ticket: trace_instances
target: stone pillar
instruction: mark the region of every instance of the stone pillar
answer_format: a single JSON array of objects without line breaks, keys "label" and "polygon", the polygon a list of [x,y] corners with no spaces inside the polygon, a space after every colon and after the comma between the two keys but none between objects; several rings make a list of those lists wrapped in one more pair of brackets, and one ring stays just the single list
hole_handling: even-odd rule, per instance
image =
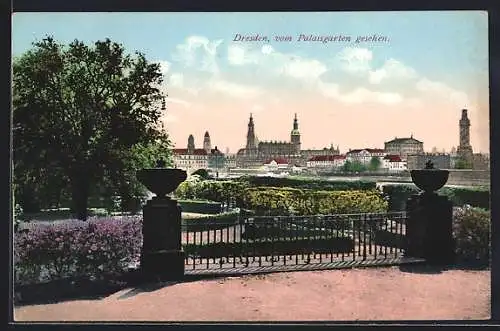
[{"label": "stone pillar", "polygon": [[145,169],[138,171],[137,176],[140,182],[146,186],[150,191],[157,195],[149,200],[143,208],[143,242],[140,261],[140,269],[142,276],[147,279],[174,280],[180,280],[184,275],[184,255],[181,244],[181,210],[176,201],[166,195],[172,192],[186,179],[187,175],[184,170],[167,168],[162,168],[163,164],[159,163],[158,168]]},{"label": "stone pillar", "polygon": [[407,245],[406,256],[425,258],[429,263],[436,264],[449,264],[454,262],[454,243],[452,233],[452,203],[447,197],[438,195],[434,193],[424,193],[426,192],[409,197],[407,204]]},{"label": "stone pillar", "polygon": [[432,162],[428,161],[425,169],[411,171],[412,180],[423,192],[419,194],[413,195],[408,199],[406,209],[408,217],[406,231],[407,246],[405,256],[414,257],[425,258],[428,263],[435,264],[450,264],[454,262],[454,243],[452,231],[453,206],[451,201],[447,197],[436,194],[435,191],[444,186],[448,179],[449,172],[445,170],[434,169]]},{"label": "stone pillar", "polygon": [[185,256],[181,244],[181,210],[176,201],[167,197],[155,197],[148,201],[143,208],[143,246],[141,254],[141,269],[145,274],[157,276],[164,280],[174,280],[181,279],[184,274],[184,260]]}]

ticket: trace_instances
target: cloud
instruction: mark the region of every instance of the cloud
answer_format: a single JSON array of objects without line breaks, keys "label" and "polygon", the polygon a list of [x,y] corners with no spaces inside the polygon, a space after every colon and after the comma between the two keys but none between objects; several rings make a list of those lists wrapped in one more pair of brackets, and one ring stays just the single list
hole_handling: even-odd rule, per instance
[{"label": "cloud", "polygon": [[180,62],[186,67],[190,67],[199,70],[214,73],[219,73],[219,68],[216,60],[217,56],[217,49],[223,41],[221,39],[212,41],[205,37],[201,36],[191,36],[186,39],[185,43],[176,46],[176,50],[172,56],[174,60]]},{"label": "cloud", "polygon": [[234,97],[241,98],[253,98],[259,96],[263,92],[260,87],[248,85],[240,84],[228,81],[218,78],[213,78],[208,84],[208,88],[213,91],[217,92],[221,92]]},{"label": "cloud", "polygon": [[334,62],[343,70],[350,73],[365,73],[371,69],[371,63],[373,56],[372,52],[368,49],[355,47],[347,47],[338,53]]},{"label": "cloud", "polygon": [[380,84],[383,80],[398,79],[408,79],[415,78],[418,76],[416,71],[413,68],[406,66],[401,62],[392,58],[387,60],[382,67],[376,70],[369,72],[369,82],[372,84]]},{"label": "cloud", "polygon": [[265,109],[262,105],[258,104],[256,104],[251,107],[251,111],[254,113],[258,113],[264,110]]},{"label": "cloud", "polygon": [[169,80],[168,78],[169,86],[181,88],[185,87],[184,86],[184,75],[181,73],[172,73],[169,78]]},{"label": "cloud", "polygon": [[311,81],[317,80],[321,75],[327,71],[327,67],[321,62],[317,60],[313,59],[306,59],[298,57],[293,57],[288,61],[283,64],[282,71],[284,75],[294,78],[302,80]]},{"label": "cloud", "polygon": [[169,97],[167,99],[167,104],[170,103],[178,104],[183,106],[187,108],[190,108],[192,104],[192,103],[181,99]]},{"label": "cloud", "polygon": [[165,76],[169,72],[171,65],[172,64],[168,61],[164,60],[158,60],[160,61],[155,61],[160,65],[160,69],[161,73]]},{"label": "cloud", "polygon": [[433,81],[426,78],[421,78],[416,85],[416,89],[427,94],[441,98],[447,99],[449,101],[459,108],[466,108],[471,103],[466,93],[455,89],[441,82]]},{"label": "cloud", "polygon": [[230,65],[236,66],[240,66],[248,64],[257,64],[259,59],[258,58],[259,54],[253,53],[248,51],[248,48],[243,45],[233,45],[228,45],[228,53],[227,58]]},{"label": "cloud", "polygon": [[348,93],[342,93],[341,94],[339,84],[319,82],[318,86],[322,94],[327,97],[335,99],[347,104],[372,103],[378,103],[382,104],[389,105],[397,104],[403,101],[403,97],[397,93],[372,91],[365,88],[358,88]]}]

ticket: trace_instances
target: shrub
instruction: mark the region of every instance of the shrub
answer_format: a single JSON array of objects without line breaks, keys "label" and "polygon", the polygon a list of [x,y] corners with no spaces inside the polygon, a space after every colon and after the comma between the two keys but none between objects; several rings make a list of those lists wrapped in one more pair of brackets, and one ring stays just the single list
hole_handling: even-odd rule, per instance
[{"label": "shrub", "polygon": [[404,211],[406,208],[406,204],[407,200],[411,195],[419,193],[419,189],[414,185],[399,185],[389,184],[383,186],[382,191],[384,195],[388,198],[388,211]]},{"label": "shrub", "polygon": [[305,190],[286,188],[261,187],[249,188],[244,191],[243,207],[255,210],[257,214],[278,215],[310,215],[321,214],[325,215],[332,214],[365,213],[370,213],[383,212],[387,211],[387,203],[379,192],[375,190],[369,191],[323,191]]},{"label": "shrub", "polygon": [[142,223],[140,218],[135,217],[111,218],[90,219],[86,222],[75,220],[69,220],[50,223],[28,223],[14,235],[14,255],[15,277],[16,284],[24,284],[35,283],[65,278],[85,277],[98,278],[108,274],[114,274],[121,273],[129,263],[133,262],[139,257],[142,239],[141,227]]},{"label": "shrub", "polygon": [[376,188],[376,182],[366,181],[331,181],[324,179],[298,178],[293,178],[287,177],[283,178],[277,177],[253,176],[246,176],[238,179],[238,181],[245,183],[252,187],[264,186],[277,187],[285,187],[303,189],[325,190],[330,191],[359,190],[371,190]]},{"label": "shrub", "polygon": [[221,202],[208,201],[188,200],[177,200],[183,212],[199,213],[206,214],[217,214],[221,212]]},{"label": "shrub", "polygon": [[456,250],[458,261],[462,262],[485,265],[489,265],[490,239],[490,227],[491,223],[490,216],[490,212],[486,210],[478,208],[473,208],[469,206],[465,206],[460,208],[455,208],[453,219],[453,233],[455,240]]},{"label": "shrub", "polygon": [[183,227],[183,231],[199,231],[214,230],[227,227],[227,226],[235,223],[239,220],[240,214],[237,210],[233,212],[222,213],[217,215],[197,218],[193,219],[183,219],[182,222]]},{"label": "shrub", "polygon": [[452,201],[454,206],[472,205],[471,206],[489,210],[490,208],[490,194],[489,189],[479,188],[472,188],[450,187],[446,187],[438,191],[442,194],[447,196]]}]

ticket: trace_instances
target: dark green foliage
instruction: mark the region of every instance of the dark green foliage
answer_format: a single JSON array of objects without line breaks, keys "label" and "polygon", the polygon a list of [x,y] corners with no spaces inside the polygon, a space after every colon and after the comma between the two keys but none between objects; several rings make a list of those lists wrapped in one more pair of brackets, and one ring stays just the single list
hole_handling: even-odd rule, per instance
[{"label": "dark green foliage", "polygon": [[[452,202],[454,206],[462,206],[466,204],[476,207],[487,209],[490,209],[490,194],[488,189],[480,188],[444,187],[437,192],[438,194],[447,196]],[[387,196],[389,201],[389,211],[400,211],[405,210],[407,199],[412,195],[421,192],[414,184],[407,185],[407,184],[387,184],[383,186],[383,194]]]},{"label": "dark green foliage", "polygon": [[132,201],[144,193],[144,188],[136,180],[135,173],[138,168],[153,165],[159,156],[170,157],[168,136],[162,126],[160,106],[163,96],[158,87],[162,80],[159,63],[148,63],[143,54],[127,55],[122,45],[107,40],[95,42],[91,47],[77,40],[67,45],[62,45],[48,37],[34,44],[33,48],[13,61],[13,82],[14,178],[16,185],[16,199],[27,212],[35,212],[42,208],[61,207],[61,201],[70,201],[72,209],[78,218],[83,220],[87,218],[88,198],[93,195],[108,197],[115,195],[121,196],[121,209],[137,209]]},{"label": "dark green foliage", "polygon": [[201,231],[216,230],[227,227],[232,225],[237,224],[240,219],[240,212],[228,212],[216,215],[197,218],[191,219],[183,219],[182,221],[183,231],[189,231],[187,232],[197,231]]},{"label": "dark green foliage", "polygon": [[366,166],[362,163],[358,161],[346,161],[342,167],[341,169],[345,172],[357,173],[366,171],[368,170]]},{"label": "dark green foliage", "polygon": [[371,190],[376,188],[376,182],[366,181],[331,181],[323,179],[307,179],[284,177],[286,178],[272,177],[246,176],[238,179],[241,183],[246,183],[250,186],[255,187],[260,186],[285,187],[303,189],[309,189],[330,191],[340,190],[338,191],[349,190]]},{"label": "dark green foliage", "polygon": [[196,175],[200,177],[202,179],[209,179],[210,177],[209,173],[208,172],[206,169],[198,169],[192,173],[192,175]]},{"label": "dark green foliage", "polygon": [[458,261],[470,264],[481,265],[488,265],[489,263],[491,244],[490,234],[491,224],[490,211],[478,208],[464,207],[455,209],[453,220],[453,233],[455,240],[456,250]]},{"label": "dark green foliage", "polygon": [[210,201],[188,200],[177,200],[181,208],[182,212],[194,213],[209,214],[217,214],[221,212],[221,203],[219,202]]},{"label": "dark green foliage", "polygon": [[472,206],[489,210],[490,208],[490,193],[488,189],[462,188],[455,187],[453,188],[445,187],[439,191],[439,193],[447,196],[452,201],[454,206],[462,206],[467,204]]}]

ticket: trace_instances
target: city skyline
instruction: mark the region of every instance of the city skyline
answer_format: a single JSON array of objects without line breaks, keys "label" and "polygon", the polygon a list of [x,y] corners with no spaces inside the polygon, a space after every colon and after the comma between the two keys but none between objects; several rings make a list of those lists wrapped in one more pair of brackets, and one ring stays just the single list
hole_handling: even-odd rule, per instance
[{"label": "city skyline", "polygon": [[[128,52],[142,51],[149,60],[160,62],[165,78],[164,88],[169,95],[164,122],[176,148],[185,148],[189,134],[193,134],[196,146],[202,146],[205,130],[210,133],[213,145],[224,151],[228,146],[232,153],[245,146],[248,117],[253,113],[258,140],[289,140],[294,114],[297,113],[303,149],[339,146],[344,153],[350,148],[383,148],[384,142],[397,137],[414,137],[424,142],[424,150],[429,151],[434,147],[448,151],[459,144],[458,122],[463,108],[468,109],[471,122],[470,141],[475,152],[489,152],[488,30],[486,12],[450,11],[443,12],[222,13],[16,13],[13,17],[13,55],[17,56],[29,49],[33,41],[52,34],[57,41],[67,43],[76,38],[88,43],[107,38],[123,44]],[[293,41],[247,42],[235,41],[235,35],[292,36]],[[302,34],[308,36],[351,36],[351,42],[329,40],[325,42],[296,40]],[[374,36],[382,41],[356,43],[359,37]]]}]

